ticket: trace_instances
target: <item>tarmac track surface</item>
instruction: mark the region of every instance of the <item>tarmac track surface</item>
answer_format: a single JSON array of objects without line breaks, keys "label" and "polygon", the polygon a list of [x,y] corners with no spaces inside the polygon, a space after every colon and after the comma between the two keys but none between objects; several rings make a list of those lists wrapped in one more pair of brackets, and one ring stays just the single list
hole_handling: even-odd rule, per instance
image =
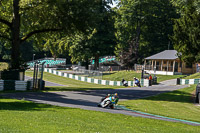
[{"label": "tarmac track surface", "polygon": [[70,91],[48,92],[30,92],[14,93],[0,94],[3,96],[16,99],[22,99],[39,103],[49,104],[53,105],[66,107],[79,108],[87,110],[91,110],[105,112],[121,114],[129,115],[139,117],[149,118],[163,120],[167,121],[180,122],[185,123],[191,125],[195,125],[200,126],[200,123],[191,122],[168,118],[161,117],[149,114],[143,114],[145,113],[129,110],[125,110],[121,108],[112,109],[96,107],[102,97],[106,96],[108,94],[118,93],[120,100],[126,100],[142,98],[155,95],[162,93],[171,91],[187,87],[187,85],[177,86],[155,85],[157,86],[146,87],[138,88],[140,87],[126,88],[121,89],[101,90],[77,91]]}]

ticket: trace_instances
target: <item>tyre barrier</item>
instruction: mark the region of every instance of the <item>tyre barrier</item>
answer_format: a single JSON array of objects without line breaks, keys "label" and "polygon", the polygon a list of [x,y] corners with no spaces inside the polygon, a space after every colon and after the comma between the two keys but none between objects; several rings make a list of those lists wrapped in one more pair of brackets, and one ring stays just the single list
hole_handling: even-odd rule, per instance
[{"label": "tyre barrier", "polygon": [[[119,86],[123,86],[121,81],[114,81],[104,80],[91,78],[87,77],[83,77],[72,74],[66,73],[59,71],[54,70],[56,69],[45,68],[44,71],[45,72],[51,73],[56,75],[64,77],[73,79],[85,82],[91,83],[104,85]],[[147,79],[142,79],[140,80],[141,86],[143,86],[148,87],[149,85],[149,80]],[[128,86],[136,86],[135,82],[133,81],[128,81]]]},{"label": "tyre barrier", "polygon": [[177,78],[177,85],[184,85],[191,84],[189,85],[198,84],[200,83],[200,79],[185,79]]},{"label": "tyre barrier", "polygon": [[29,81],[12,80],[0,80],[0,91],[8,90],[12,90],[21,91],[31,90],[33,86],[32,87],[32,82],[31,80]]}]

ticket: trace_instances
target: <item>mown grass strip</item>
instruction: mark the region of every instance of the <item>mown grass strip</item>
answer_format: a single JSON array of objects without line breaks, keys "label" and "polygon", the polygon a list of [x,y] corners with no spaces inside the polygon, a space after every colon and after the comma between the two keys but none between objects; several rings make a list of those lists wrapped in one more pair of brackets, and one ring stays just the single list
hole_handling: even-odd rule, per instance
[{"label": "mown grass strip", "polygon": [[[141,73],[138,73],[134,71],[113,71],[115,72],[110,72],[104,73],[103,78],[103,80],[107,80],[120,81],[123,79],[127,80],[128,81],[133,81],[133,78],[136,77],[140,79],[141,79]],[[159,82],[167,80],[179,78],[184,76],[186,75],[155,75],[157,78],[157,82]],[[154,76],[153,74],[152,76]]]},{"label": "mown grass strip", "polygon": [[174,118],[192,121],[196,122],[200,122],[200,116],[199,118],[200,110],[200,106],[196,106],[194,103],[194,100],[192,99],[193,93],[195,89],[196,86],[194,84],[193,86],[175,91],[157,95],[158,96],[154,96],[142,99],[132,100],[124,101],[120,101],[120,104],[130,109],[144,112],[152,114],[164,116]]},{"label": "mown grass strip", "polygon": [[[59,76],[45,72],[44,73],[44,80],[47,81],[56,83],[64,85],[65,85],[67,86],[59,87],[46,87],[47,90],[55,91],[59,91],[76,90],[81,90],[98,89],[113,89],[120,88],[119,86],[115,86],[101,85],[90,83],[85,82],[72,79],[64,77]],[[33,74],[33,72],[26,72],[27,77],[28,76],[32,76]]]},{"label": "mown grass strip", "polygon": [[151,116],[154,117],[162,119],[175,120],[177,122],[181,122],[188,123],[190,126],[191,124],[194,125],[192,124],[199,126],[200,126],[200,123],[198,122],[196,122],[185,120],[173,118],[163,116],[152,114],[139,111],[129,109],[124,106],[118,105],[116,107],[117,109],[121,109],[133,112],[138,114],[150,116],[151,118]]},{"label": "mown grass strip", "polygon": [[193,74],[183,78],[184,79],[200,79],[200,73],[197,73]]},{"label": "mown grass strip", "polygon": [[0,98],[0,132],[5,133],[16,132],[25,133],[29,132],[30,133],[40,133],[71,132],[115,132],[149,132],[154,133],[158,132],[160,133],[164,132],[166,133],[181,132],[179,133],[186,132],[194,132],[198,133],[200,130],[200,126],[193,126],[184,124],[158,120],[141,118],[139,117],[133,117],[120,114],[116,114],[106,113],[94,111],[89,111],[80,109],[61,107],[54,106],[43,104],[39,104],[27,101],[21,100],[10,99]]}]

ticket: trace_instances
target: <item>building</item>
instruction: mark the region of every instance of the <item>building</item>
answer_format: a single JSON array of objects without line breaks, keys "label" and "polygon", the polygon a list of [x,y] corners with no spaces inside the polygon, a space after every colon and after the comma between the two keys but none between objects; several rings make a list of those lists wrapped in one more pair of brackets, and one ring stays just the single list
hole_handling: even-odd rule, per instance
[{"label": "building", "polygon": [[178,56],[178,52],[175,50],[166,50],[161,52],[146,58],[145,59],[144,66],[144,70],[148,73],[152,73],[165,75],[169,75],[186,74],[191,74],[196,72],[197,70],[197,65],[196,63],[192,64],[186,64],[185,62],[181,61],[179,57]]}]

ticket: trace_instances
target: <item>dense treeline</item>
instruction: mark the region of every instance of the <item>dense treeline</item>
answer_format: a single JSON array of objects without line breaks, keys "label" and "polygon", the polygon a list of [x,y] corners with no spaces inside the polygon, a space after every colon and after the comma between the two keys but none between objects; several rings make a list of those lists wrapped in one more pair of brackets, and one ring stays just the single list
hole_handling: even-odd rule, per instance
[{"label": "dense treeline", "polygon": [[[122,64],[127,67],[131,67],[136,63],[142,63],[144,58],[151,55],[167,49],[175,49],[183,54],[180,58],[188,62],[198,62],[200,58],[200,53],[199,49],[200,43],[200,2],[197,0],[122,0],[71,0],[67,1],[53,0],[0,0],[0,60],[11,61],[10,69],[18,69],[24,62],[32,60],[34,53],[36,59],[44,57],[63,57],[69,60],[73,63],[82,62],[87,66],[91,59],[95,59],[95,68],[98,68],[98,63],[99,57],[109,55],[115,55]],[[112,3],[116,2],[119,3],[113,8],[111,8]]]}]

